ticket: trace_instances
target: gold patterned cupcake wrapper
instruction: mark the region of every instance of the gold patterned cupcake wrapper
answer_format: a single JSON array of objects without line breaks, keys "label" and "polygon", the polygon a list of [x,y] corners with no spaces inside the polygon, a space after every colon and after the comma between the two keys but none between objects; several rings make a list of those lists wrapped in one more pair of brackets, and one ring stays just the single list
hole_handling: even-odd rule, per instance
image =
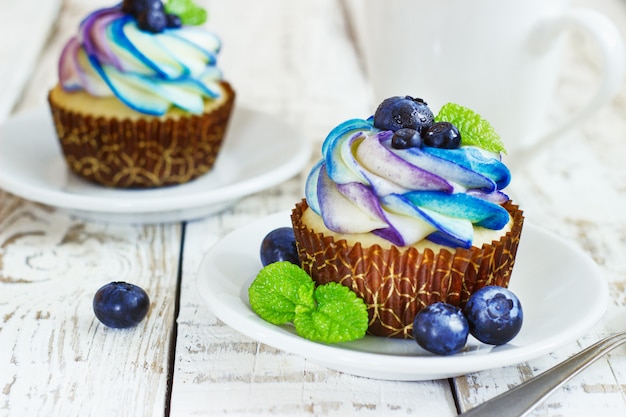
[{"label": "gold patterned cupcake wrapper", "polygon": [[459,248],[455,250],[442,249],[436,254],[430,249],[419,251],[413,247],[384,249],[377,245],[364,247],[359,243],[349,246],[345,240],[335,241],[332,237],[317,233],[302,223],[302,213],[309,207],[303,199],[294,209],[291,216],[299,254],[303,269],[320,285],[330,282],[338,282],[352,289],[367,304],[370,322],[368,333],[379,336],[399,338],[412,338],[413,317],[425,306],[440,300],[462,308],[472,293],[487,285],[508,286],[524,221],[523,213],[517,206],[509,202],[504,206],[514,219],[512,229],[498,241],[468,249]]},{"label": "gold patterned cupcake wrapper", "polygon": [[185,183],[206,173],[212,169],[221,147],[234,103],[235,93],[228,83],[221,82],[228,100],[212,111],[201,115],[192,115],[176,119],[149,117],[136,120],[96,117],[66,110],[49,98],[49,103],[55,127],[67,165],[73,172],[90,181],[115,188],[151,188]]}]

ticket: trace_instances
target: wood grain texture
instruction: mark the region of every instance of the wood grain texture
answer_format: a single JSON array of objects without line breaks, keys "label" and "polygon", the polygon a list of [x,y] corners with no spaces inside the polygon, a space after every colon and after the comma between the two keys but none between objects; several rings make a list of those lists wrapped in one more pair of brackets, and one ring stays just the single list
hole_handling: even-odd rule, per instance
[{"label": "wood grain texture", "polygon": [[[24,201],[0,191],[0,368],[0,415],[46,416],[103,415],[162,415],[165,407],[170,349],[173,325],[180,242],[180,226],[140,226],[88,223],[73,219],[60,211]],[[135,328],[124,330],[110,329],[99,323],[92,311],[93,296],[99,287],[109,282],[118,280],[135,283],[145,289],[152,299],[148,317]]]}]

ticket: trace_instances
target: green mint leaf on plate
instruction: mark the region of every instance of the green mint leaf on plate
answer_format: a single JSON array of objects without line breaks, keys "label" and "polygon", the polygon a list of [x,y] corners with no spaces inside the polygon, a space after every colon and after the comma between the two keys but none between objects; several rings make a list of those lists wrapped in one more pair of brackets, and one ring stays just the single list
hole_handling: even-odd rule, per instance
[{"label": "green mint leaf on plate", "polygon": [[200,25],[206,22],[207,18],[207,13],[205,9],[194,4],[192,0],[169,0],[164,5],[166,13],[177,15],[181,20],[184,25]]},{"label": "green mint leaf on plate", "polygon": [[333,282],[315,287],[314,281],[302,268],[287,261],[270,263],[261,270],[248,289],[250,305],[259,316],[270,323],[278,325],[293,322],[296,331],[300,336],[316,342],[329,343],[346,342],[364,337],[369,323],[367,308],[363,300],[347,287]]},{"label": "green mint leaf on plate", "polygon": [[311,340],[326,343],[333,343],[344,342],[363,338],[368,327],[368,318],[367,307],[361,298],[357,297],[355,293],[348,288],[338,283],[331,282],[327,284],[319,286],[315,289],[314,296],[317,303],[317,308],[313,309],[297,306],[294,322],[297,333],[301,336]]},{"label": "green mint leaf on plate", "polygon": [[491,152],[500,152],[507,153],[499,135],[490,123],[472,110],[454,103],[446,103],[440,110],[435,119],[436,123],[444,121],[451,123],[457,127],[461,134],[461,145],[467,145],[480,147]]},{"label": "green mint leaf on plate", "polygon": [[315,308],[314,291],[314,282],[304,270],[289,262],[285,261],[270,264],[264,267],[259,273],[248,289],[249,300],[252,308],[263,319],[273,324],[283,324],[294,320],[296,312],[296,306],[307,306],[311,308]]}]

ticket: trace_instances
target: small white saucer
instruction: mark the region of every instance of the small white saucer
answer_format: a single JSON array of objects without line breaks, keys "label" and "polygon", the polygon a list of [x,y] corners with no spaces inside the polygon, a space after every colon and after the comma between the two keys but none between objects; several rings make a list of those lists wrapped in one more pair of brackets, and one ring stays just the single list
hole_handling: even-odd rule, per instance
[{"label": "small white saucer", "polygon": [[69,171],[62,155],[48,109],[40,109],[20,114],[6,121],[0,128],[0,188],[25,199],[60,208],[80,217],[95,220],[142,223],[173,222],[195,219],[212,214],[225,208],[241,197],[276,185],[298,174],[308,161],[311,151],[311,144],[292,127],[272,116],[249,109],[239,107],[233,114],[225,142],[213,170],[200,178],[183,185],[147,190],[129,190],[108,188],[82,180]]},{"label": "small white saucer", "polygon": [[282,212],[258,220],[232,232],[211,248],[200,265],[197,279],[198,291],[212,312],[222,321],[246,336],[286,352],[302,356],[315,363],[339,371],[371,378],[394,380],[427,380],[453,377],[483,370],[517,364],[550,352],[578,338],[591,328],[604,314],[608,301],[608,286],[598,267],[587,254],[572,244],[527,222],[524,226],[510,288],[520,299],[524,312],[524,322],[520,333],[509,343],[496,347],[484,344],[471,337],[461,353],[449,356],[438,356],[421,349],[414,341],[368,336],[353,342],[334,344],[316,343],[298,336],[292,325],[277,326],[264,321],[251,309],[248,298],[248,287],[262,267],[259,255],[260,242],[267,233],[277,227],[290,226],[289,212]]}]

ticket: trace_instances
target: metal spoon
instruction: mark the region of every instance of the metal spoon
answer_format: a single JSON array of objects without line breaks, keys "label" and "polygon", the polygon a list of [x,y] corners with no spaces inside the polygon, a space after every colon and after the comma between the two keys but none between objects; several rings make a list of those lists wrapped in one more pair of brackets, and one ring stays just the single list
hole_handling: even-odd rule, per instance
[{"label": "metal spoon", "polygon": [[501,394],[470,410],[459,415],[459,417],[523,417],[555,390],[587,367],[600,357],[626,342],[626,331],[605,338],[599,341],[561,363],[539,375]]}]

